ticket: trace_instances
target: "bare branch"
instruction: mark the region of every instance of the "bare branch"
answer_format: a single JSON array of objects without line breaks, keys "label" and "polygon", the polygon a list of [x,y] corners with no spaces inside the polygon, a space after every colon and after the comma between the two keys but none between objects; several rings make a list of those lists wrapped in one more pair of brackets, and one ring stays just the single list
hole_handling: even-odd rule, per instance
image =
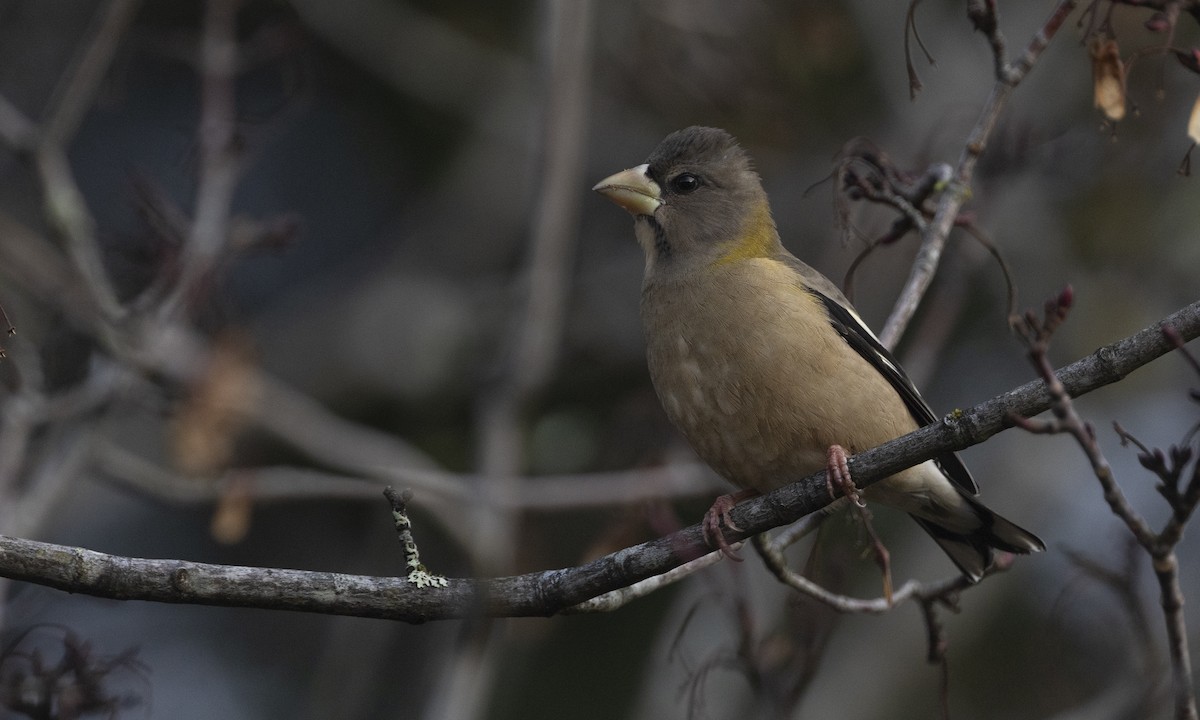
[{"label": "bare branch", "polygon": [[1198,716],[1188,644],[1189,640],[1183,611],[1184,597],[1179,580],[1179,567],[1176,554],[1173,550],[1153,559],[1154,571],[1159,582],[1162,607],[1167,627],[1168,649],[1173,673],[1173,685],[1175,692],[1175,717],[1179,720],[1195,720]]},{"label": "bare branch", "polygon": [[855,614],[881,614],[906,601],[914,599],[919,600],[925,597],[939,596],[959,591],[971,586],[971,581],[962,575],[928,585],[910,580],[888,595],[867,600],[840,595],[829,591],[789,568],[782,553],[776,545],[768,541],[763,534],[754,537],[754,545],[770,571],[782,582],[790,587],[840,613]]},{"label": "bare branch", "polygon": [[[639,598],[687,578],[699,571],[716,564],[726,557],[722,551],[715,551],[689,561],[662,574],[654,576],[590,599],[564,610],[564,614],[573,614],[611,612]],[[735,543],[730,546],[730,550],[735,552],[741,549],[744,543]]]},{"label": "bare branch", "polygon": [[85,116],[95,102],[95,98],[112,62],[118,47],[141,4],[141,0],[112,0],[98,14],[95,31],[91,40],[82,50],[76,60],[72,71],[55,90],[50,111],[43,125],[43,142],[61,147],[67,147]]},{"label": "bare branch", "polygon": [[932,66],[936,66],[936,62],[926,47],[920,36],[916,22],[915,13],[920,0],[910,0],[906,14],[904,44],[904,51],[909,82],[910,100],[915,99],[917,95],[923,86],[913,62],[909,39],[911,35],[924,55],[926,61]]},{"label": "bare branch", "polygon": [[1103,490],[1104,498],[1114,513],[1124,522],[1140,543],[1148,547],[1155,543],[1155,534],[1146,521],[1132,506],[1116,481],[1113,471],[1097,442],[1094,429],[1079,416],[1064,385],[1055,374],[1047,353],[1051,335],[1066,318],[1071,302],[1071,292],[1069,287],[1058,299],[1047,301],[1044,320],[1038,320],[1031,311],[1024,319],[1024,323],[1016,326],[1019,333],[1028,345],[1030,359],[1046,383],[1053,400],[1052,409],[1056,419],[1043,421],[1029,419],[1017,413],[1010,418],[1015,424],[1029,432],[1052,434],[1065,433],[1072,435],[1085,453]]},{"label": "bare branch", "polygon": [[999,76],[960,157],[954,177],[943,191],[933,219],[922,233],[922,243],[905,285],[879,337],[885,347],[894,348],[902,335],[934,277],[948,236],[964,203],[968,199],[976,165],[984,150],[1010,94],[1035,65],[1038,58],[1076,4],[1076,0],[1062,0],[1019,59],[1007,65]]},{"label": "bare branch", "polygon": [[529,404],[549,379],[557,365],[566,310],[579,198],[575,190],[581,183],[592,51],[591,2],[542,2],[545,39],[545,78],[540,177],[520,303],[513,317],[512,337],[491,387],[484,390],[477,417],[480,470],[486,481],[478,486],[475,518],[476,554],[488,568],[505,568],[510,564],[517,522],[507,513],[495,513],[491,501],[517,494],[523,468],[521,428]]},{"label": "bare branch", "polygon": [[[375,578],[306,571],[218,566],[172,560],[133,559],[15,538],[0,538],[0,576],[109,598],[281,609],[395,619],[417,622],[474,615],[521,616],[554,614],[589,599],[673,569],[689,558],[708,553],[699,523],[674,534],[616,552],[578,567],[488,580],[450,579],[446,588],[415,588],[401,579]],[[980,443],[1009,426],[1005,419],[1013,413],[1029,416],[1051,408],[1053,398],[1041,380],[1014,389],[968,410],[956,411],[939,422],[850,458],[851,469],[860,489],[934,456]],[[1176,347],[1160,330],[1169,323],[1186,342],[1200,335],[1200,305],[1197,301],[1160,322],[1059,370],[1057,376],[1070,396],[1079,396],[1117,380]],[[731,540],[743,539],[817,511],[830,502],[823,471],[735,507],[732,514],[743,532],[728,532]]]},{"label": "bare branch", "polygon": [[0,96],[0,139],[18,151],[28,151],[36,145],[37,127],[32,121],[5,97]]},{"label": "bare branch", "polygon": [[201,112],[197,134],[200,156],[200,168],[191,227],[183,251],[178,279],[170,294],[157,309],[160,317],[165,318],[194,302],[202,284],[207,280],[227,245],[232,200],[241,168],[236,122],[235,83],[238,66],[237,17],[240,0],[208,0],[205,5],[201,53]]},{"label": "bare branch", "polygon": [[[525,420],[533,401],[551,378],[559,360],[569,294],[569,284],[579,212],[578,188],[582,182],[592,55],[592,4],[590,0],[539,2],[542,17],[544,86],[542,90],[539,179],[524,275],[520,276],[519,302],[511,317],[512,327],[492,382],[482,391],[475,416],[479,477],[465,506],[472,530],[468,546],[477,567],[488,573],[512,572],[521,517],[512,506],[502,507],[521,491],[525,466]],[[425,718],[453,717],[468,720],[485,717],[491,681],[507,655],[509,644],[486,623],[474,623],[468,652],[455,655],[440,675]]]},{"label": "bare branch", "polygon": [[[1117,483],[1110,465],[1100,449],[1093,427],[1078,415],[1069,393],[1052,369],[1047,358],[1049,342],[1054,332],[1065,321],[1073,296],[1069,287],[1058,298],[1046,302],[1044,315],[1040,320],[1032,310],[1013,325],[1029,348],[1029,358],[1048,384],[1053,400],[1054,421],[1036,421],[1014,416],[1014,422],[1031,432],[1070,433],[1087,456],[1112,512],[1124,522],[1139,545],[1150,555],[1160,587],[1160,595],[1166,626],[1175,693],[1175,717],[1179,720],[1194,720],[1198,717],[1183,608],[1184,598],[1179,581],[1179,566],[1174,547],[1182,537],[1183,528],[1200,498],[1200,490],[1194,480],[1182,494],[1178,487],[1183,468],[1194,457],[1191,447],[1172,447],[1169,460],[1161,450],[1151,450],[1117,425],[1123,443],[1132,442],[1142,450],[1138,460],[1161,479],[1159,489],[1173,511],[1163,532],[1155,533],[1144,518],[1131,505]],[[1167,321],[1158,328],[1165,341],[1173,348],[1183,350],[1184,336]],[[1194,469],[1195,478],[1200,478],[1199,460]]]},{"label": "bare branch", "polygon": [[[91,108],[97,91],[110,66],[118,45],[136,12],[139,0],[114,0],[102,12],[95,34],[55,93],[50,114],[32,146],[41,183],[46,217],[65,240],[70,256],[83,278],[102,315],[111,321],[121,318],[124,314],[104,265],[100,248],[95,236],[95,222],[69,166],[65,149],[87,111]],[[5,133],[16,148],[32,138],[20,136],[30,131],[16,123],[16,134]],[[4,112],[10,121],[12,113]],[[9,107],[5,102],[0,109]]]},{"label": "bare branch", "polygon": [[[43,211],[47,219],[64,241],[70,256],[100,314],[110,323],[119,320],[124,314],[104,265],[100,248],[96,236],[95,220],[87,203],[73,176],[65,151],[59,145],[43,144],[38,147],[35,157],[43,198]],[[105,324],[103,331],[111,333],[111,328]]]}]

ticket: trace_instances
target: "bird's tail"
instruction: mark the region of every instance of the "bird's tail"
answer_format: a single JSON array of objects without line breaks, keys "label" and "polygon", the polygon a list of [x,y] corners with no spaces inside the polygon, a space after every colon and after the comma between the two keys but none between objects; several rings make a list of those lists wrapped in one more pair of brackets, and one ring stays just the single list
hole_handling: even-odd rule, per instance
[{"label": "bird's tail", "polygon": [[992,563],[994,549],[1020,554],[1045,551],[1045,544],[1038,537],[995,513],[965,492],[961,496],[966,500],[979,519],[979,527],[967,533],[950,530],[925,519],[912,516],[930,534],[961,572],[973,582],[977,582]]}]

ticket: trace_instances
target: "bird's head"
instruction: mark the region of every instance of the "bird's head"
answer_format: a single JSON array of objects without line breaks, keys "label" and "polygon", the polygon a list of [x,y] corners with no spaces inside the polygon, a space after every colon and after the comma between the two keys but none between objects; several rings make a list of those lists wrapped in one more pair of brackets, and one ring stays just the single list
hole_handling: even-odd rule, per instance
[{"label": "bird's head", "polygon": [[779,241],[765,193],[746,153],[726,131],[714,128],[691,127],[669,134],[642,165],[609,176],[593,188],[634,215],[636,235],[646,254],[648,278],[657,273],[688,273],[751,257],[768,257],[777,249]]}]

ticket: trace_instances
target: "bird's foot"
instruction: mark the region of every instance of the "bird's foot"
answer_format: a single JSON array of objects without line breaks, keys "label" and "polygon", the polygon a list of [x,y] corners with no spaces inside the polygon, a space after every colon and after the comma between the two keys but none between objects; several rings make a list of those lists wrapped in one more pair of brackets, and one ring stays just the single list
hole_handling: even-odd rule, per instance
[{"label": "bird's foot", "polygon": [[720,550],[723,555],[729,559],[738,562],[743,560],[730,545],[723,535],[722,526],[739,533],[742,529],[736,525],[730,516],[730,512],[738,502],[759,495],[759,491],[752,489],[743,489],[732,494],[728,494],[717,497],[711,507],[705,514],[702,523],[702,533],[707,544]]},{"label": "bird's foot", "polygon": [[835,444],[830,446],[827,451],[827,470],[826,479],[827,489],[831,498],[836,498],[839,491],[859,508],[865,508],[865,503],[862,499],[860,492],[854,483],[849,468],[845,448]]},{"label": "bird's foot", "polygon": [[871,521],[872,517],[859,490],[853,481],[849,468],[845,449],[838,445],[831,445],[827,452],[827,488],[831,498],[836,498],[838,490],[853,503],[856,512],[870,540],[871,551],[882,573],[883,592],[888,604],[892,604],[893,586],[889,552],[874,529]]}]

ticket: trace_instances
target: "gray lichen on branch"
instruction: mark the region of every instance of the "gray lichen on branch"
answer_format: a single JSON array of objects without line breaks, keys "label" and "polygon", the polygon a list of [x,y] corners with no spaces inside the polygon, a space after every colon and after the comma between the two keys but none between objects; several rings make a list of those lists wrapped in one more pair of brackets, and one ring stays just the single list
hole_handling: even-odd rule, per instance
[{"label": "gray lichen on branch", "polygon": [[412,522],[407,513],[407,504],[412,498],[412,491],[407,489],[398,493],[389,485],[382,493],[392,506],[392,516],[405,556],[405,564],[409,571],[406,579],[418,588],[429,587],[446,587],[448,582],[446,577],[430,573],[420,560],[419,551],[412,530]]}]

